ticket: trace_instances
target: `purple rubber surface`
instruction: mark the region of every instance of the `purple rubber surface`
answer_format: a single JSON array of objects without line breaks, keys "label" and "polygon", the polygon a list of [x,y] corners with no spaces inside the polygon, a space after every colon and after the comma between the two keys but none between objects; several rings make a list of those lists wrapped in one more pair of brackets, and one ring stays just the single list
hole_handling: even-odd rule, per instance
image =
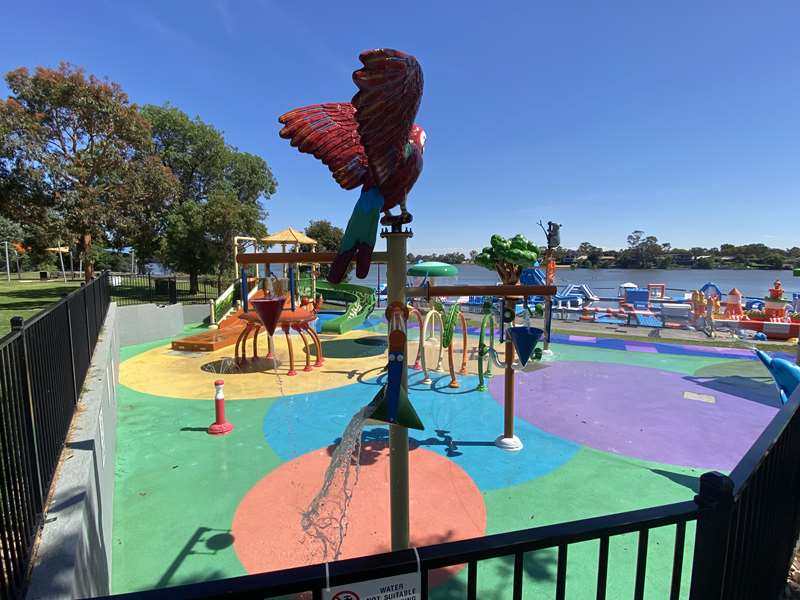
[{"label": "purple rubber surface", "polygon": [[[699,384],[677,373],[622,364],[565,361],[548,364],[541,369],[527,373],[515,373],[516,415],[545,431],[592,448],[651,461],[685,466],[731,470],[745,453],[778,410],[749,399],[728,394]],[[502,404],[504,376],[496,376],[490,380],[490,391],[497,402]],[[714,396],[714,403],[685,399],[684,392]]]}]

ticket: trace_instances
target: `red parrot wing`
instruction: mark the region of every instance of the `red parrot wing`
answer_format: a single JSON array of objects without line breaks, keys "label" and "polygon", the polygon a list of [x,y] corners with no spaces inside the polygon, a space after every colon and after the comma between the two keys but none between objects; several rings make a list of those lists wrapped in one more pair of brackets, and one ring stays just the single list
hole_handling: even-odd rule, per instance
[{"label": "red parrot wing", "polygon": [[290,140],[292,146],[297,147],[300,152],[310,153],[326,165],[339,185],[345,189],[349,190],[362,185],[369,174],[367,158],[358,133],[358,124],[355,118],[355,108],[350,102],[320,104],[294,109],[279,117],[279,122],[284,125],[279,134],[282,138]]},{"label": "red parrot wing", "polygon": [[364,66],[353,73],[353,80],[359,90],[353,98],[352,103],[356,111],[355,117],[358,122],[358,132],[369,163],[369,167],[376,184],[380,186],[386,182],[405,160],[405,149],[420,103],[423,87],[423,77],[420,65],[414,57],[399,51],[386,49],[364,51],[359,57]]}]

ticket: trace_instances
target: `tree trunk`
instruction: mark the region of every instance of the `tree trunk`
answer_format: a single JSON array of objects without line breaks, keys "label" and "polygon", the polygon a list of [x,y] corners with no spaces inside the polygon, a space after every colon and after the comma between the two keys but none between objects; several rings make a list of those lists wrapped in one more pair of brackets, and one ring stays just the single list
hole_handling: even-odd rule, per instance
[{"label": "tree trunk", "polygon": [[199,289],[198,277],[198,273],[196,270],[192,270],[189,272],[190,280],[190,295],[198,294],[197,293]]},{"label": "tree trunk", "polygon": [[91,281],[94,277],[94,264],[90,254],[92,242],[92,237],[90,233],[84,233],[81,237],[81,243],[84,260],[83,262],[85,283]]}]

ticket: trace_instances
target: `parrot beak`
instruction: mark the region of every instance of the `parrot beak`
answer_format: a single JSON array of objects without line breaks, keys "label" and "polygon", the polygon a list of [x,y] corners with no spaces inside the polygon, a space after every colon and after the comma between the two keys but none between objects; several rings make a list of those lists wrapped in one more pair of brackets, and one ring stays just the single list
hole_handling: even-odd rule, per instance
[{"label": "parrot beak", "polygon": [[399,400],[397,408],[396,420],[393,422],[389,420],[388,407],[388,400],[386,397],[386,387],[384,384],[378,392],[370,404],[373,408],[373,412],[369,415],[370,419],[398,425],[411,429],[424,430],[424,426],[416,411],[410,402],[406,388],[401,387],[399,394]]}]

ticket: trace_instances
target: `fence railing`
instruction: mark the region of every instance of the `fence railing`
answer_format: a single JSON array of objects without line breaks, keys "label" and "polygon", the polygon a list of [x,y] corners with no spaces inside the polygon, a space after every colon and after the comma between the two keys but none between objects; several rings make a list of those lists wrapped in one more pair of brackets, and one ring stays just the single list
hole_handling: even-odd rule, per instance
[{"label": "fence railing", "polygon": [[800,534],[800,413],[800,391],[781,409],[729,476],[714,472],[703,474],[697,501],[701,508],[695,550],[694,566],[697,574],[692,583],[692,598],[732,599],[776,598],[785,583],[794,548]]},{"label": "fence railing", "polygon": [[149,303],[162,304],[175,304],[179,302],[185,304],[207,304],[212,300],[218,298],[216,281],[203,278],[199,279],[196,290],[192,290],[189,278],[173,276],[159,276],[127,274],[112,274],[109,278],[112,300],[120,306]]},{"label": "fence railing", "polygon": [[[785,581],[800,527],[800,390],[777,414],[729,477],[712,471],[701,476],[699,493],[693,500],[611,515],[418,548],[422,578],[421,599],[428,599],[428,574],[433,570],[455,565],[467,565],[466,587],[458,596],[472,600],[479,598],[478,564],[486,560],[506,557],[514,563],[508,596],[517,600],[524,595],[526,554],[551,548],[556,553],[555,598],[561,600],[570,597],[566,584],[571,546],[593,540],[598,542],[597,565],[579,564],[587,586],[594,584],[596,599],[618,600],[624,596],[611,596],[608,586],[610,540],[630,533],[637,537],[634,581],[628,598],[644,599],[648,580],[648,561],[654,562],[653,552],[669,553],[658,562],[671,562],[668,584],[670,600],[686,597],[687,586],[690,600],[755,599],[776,600]],[[309,591],[314,599],[321,599],[324,588],[414,572],[418,567],[413,551],[401,551],[339,561],[327,565],[318,564],[273,572],[115,596],[119,600],[130,599],[153,600],[163,598],[270,598]],[[673,544],[648,545],[653,529],[664,539],[662,528],[674,528]],[[694,542],[692,563],[684,566],[684,552]],[[697,521],[693,540],[686,524]],[[666,574],[660,569],[651,576],[663,579]]]},{"label": "fence railing", "polygon": [[76,290],[58,302],[26,321],[19,317],[12,318],[12,331],[0,341],[0,505],[0,600],[19,598],[25,586],[34,541],[40,526],[48,493],[91,360],[92,355],[110,303],[108,274],[105,274]]}]

